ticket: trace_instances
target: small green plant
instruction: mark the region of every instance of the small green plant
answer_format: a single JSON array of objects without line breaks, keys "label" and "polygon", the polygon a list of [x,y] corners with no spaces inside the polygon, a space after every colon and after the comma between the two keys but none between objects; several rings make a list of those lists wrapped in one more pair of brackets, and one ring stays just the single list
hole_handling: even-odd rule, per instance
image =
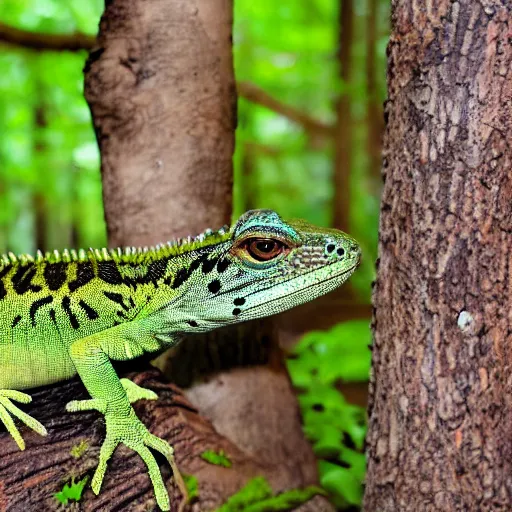
[{"label": "small green plant", "polygon": [[197,478],[193,475],[182,474],[182,476],[186,486],[188,495],[188,503],[191,503],[199,498],[199,487]]},{"label": "small green plant", "polygon": [[207,450],[201,453],[201,458],[206,461],[212,464],[229,468],[232,466],[231,460],[228,457],[223,450],[216,452],[212,450]]},{"label": "small green plant", "polygon": [[53,494],[57,501],[66,506],[70,500],[77,502],[81,500],[83,490],[88,480],[88,476],[85,476],[83,479],[76,482],[73,476],[71,480],[71,484],[65,484],[60,492]]},{"label": "small green plant", "polygon": [[371,354],[368,348],[371,338],[368,322],[356,320],[339,324],[328,331],[322,332],[316,331],[306,334],[297,345],[287,365],[294,385],[300,390],[299,401],[303,417],[305,433],[312,443],[314,451],[319,459],[320,480],[322,487],[328,491],[330,500],[340,509],[361,504],[365,471],[365,458],[362,452],[366,428],[366,415],[365,410],[346,401],[337,387],[343,381],[368,381]]},{"label": "small green plant", "polygon": [[272,490],[267,480],[263,477],[256,477],[251,480],[239,491],[229,498],[227,502],[214,512],[267,512],[288,511],[293,509],[308,501],[317,494],[324,494],[323,490],[315,486],[311,486],[304,489],[294,489],[280,494],[274,495]]},{"label": "small green plant", "polygon": [[81,457],[87,450],[89,445],[88,444],[85,440],[81,440],[80,443],[72,447],[70,451],[70,453],[73,457],[77,459]]}]

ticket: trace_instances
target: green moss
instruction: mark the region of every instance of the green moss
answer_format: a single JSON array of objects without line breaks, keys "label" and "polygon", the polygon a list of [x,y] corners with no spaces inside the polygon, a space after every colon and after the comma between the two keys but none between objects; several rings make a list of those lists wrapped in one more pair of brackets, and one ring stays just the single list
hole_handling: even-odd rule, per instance
[{"label": "green moss", "polygon": [[223,450],[216,452],[212,450],[206,450],[201,454],[201,458],[206,461],[214,465],[222,466],[228,468],[232,466],[231,460],[227,456]]},{"label": "green moss", "polygon": [[80,443],[72,447],[70,451],[70,453],[73,457],[77,459],[83,456],[84,454],[87,450],[89,446],[87,442],[85,440],[81,440]]},{"label": "green moss", "polygon": [[308,501],[314,496],[320,494],[325,494],[323,490],[315,486],[311,486],[304,489],[294,489],[274,496],[272,490],[267,480],[263,477],[256,477],[248,482],[241,490],[229,498],[227,502],[214,512],[264,512],[287,511],[292,509]]},{"label": "green moss", "polygon": [[81,480],[76,483],[73,476],[71,480],[71,484],[65,484],[60,492],[54,494],[54,496],[57,501],[64,505],[67,505],[69,500],[77,502],[81,500],[83,490],[88,480],[88,476],[86,476]]},{"label": "green moss", "polygon": [[292,510],[308,501],[316,495],[325,494],[323,490],[316,486],[310,486],[303,489],[296,489],[285,492],[262,501],[258,503],[255,503],[244,508],[244,512],[260,512],[285,511]]}]

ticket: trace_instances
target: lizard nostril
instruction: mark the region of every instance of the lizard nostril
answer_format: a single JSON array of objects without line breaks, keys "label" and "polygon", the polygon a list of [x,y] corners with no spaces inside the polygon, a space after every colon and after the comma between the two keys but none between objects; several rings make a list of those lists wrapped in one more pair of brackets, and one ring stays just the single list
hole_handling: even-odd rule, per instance
[{"label": "lizard nostril", "polygon": [[349,250],[351,255],[351,257],[355,258],[356,257],[360,258],[360,252],[361,252],[359,247],[355,245],[352,245]]},{"label": "lizard nostril", "polygon": [[328,253],[332,253],[335,249],[335,245],[333,244],[328,244],[326,247],[326,249]]},{"label": "lizard nostril", "polygon": [[339,249],[338,247],[337,253],[340,257],[344,255],[345,254],[345,250],[344,249],[340,247]]}]

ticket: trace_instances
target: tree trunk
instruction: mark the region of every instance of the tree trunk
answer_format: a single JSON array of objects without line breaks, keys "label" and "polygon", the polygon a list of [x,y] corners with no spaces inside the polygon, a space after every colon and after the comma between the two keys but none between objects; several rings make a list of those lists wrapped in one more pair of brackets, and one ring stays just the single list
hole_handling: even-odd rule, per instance
[{"label": "tree trunk", "polygon": [[508,511],[512,509],[512,382],[510,377],[512,358],[512,86],[511,4],[492,0],[484,2],[435,0],[422,7],[409,0],[394,0],[392,7],[392,34],[388,49],[389,59],[387,117],[384,158],[384,186],[381,209],[378,274],[374,294],[374,343],[372,385],[369,414],[367,486],[364,503],[366,511]]},{"label": "tree trunk", "polygon": [[[39,190],[34,192],[33,201],[33,210],[35,214],[34,222],[35,240],[35,248],[44,252],[48,250],[47,241],[47,203],[45,195]],[[41,136],[42,130],[47,126],[46,113],[46,107],[38,96],[39,104],[34,109],[34,122],[36,129],[36,138],[34,146],[34,150],[35,154],[39,154],[38,163],[45,158],[41,156],[46,150],[46,145]],[[38,91],[41,84],[36,84]],[[44,172],[40,167],[39,171]]]},{"label": "tree trunk", "polygon": [[345,231],[349,231],[350,196],[350,175],[352,160],[352,132],[353,128],[351,108],[350,86],[352,82],[352,74],[351,51],[353,46],[354,22],[353,0],[340,0],[339,25],[339,48],[338,52],[339,74],[342,84],[342,91],[338,99],[336,107],[337,117],[335,131],[334,185],[334,226]]},{"label": "tree trunk", "polygon": [[366,24],[366,49],[367,53],[365,65],[366,69],[367,93],[367,136],[368,172],[369,190],[373,196],[378,197],[381,189],[380,173],[382,157],[382,145],[383,119],[381,102],[379,98],[376,73],[377,69],[377,61],[376,56],[378,35],[377,30],[378,0],[369,0]]},{"label": "tree trunk", "polygon": [[105,210],[110,245],[145,245],[201,232],[208,227],[217,228],[230,221],[231,209],[232,165],[236,119],[236,98],[231,46],[232,7],[230,0],[180,2],[176,0],[156,0],[150,3],[142,1],[112,0],[108,5],[100,25],[99,48],[92,52],[86,68],[86,97],[91,108],[95,128],[101,151]]}]

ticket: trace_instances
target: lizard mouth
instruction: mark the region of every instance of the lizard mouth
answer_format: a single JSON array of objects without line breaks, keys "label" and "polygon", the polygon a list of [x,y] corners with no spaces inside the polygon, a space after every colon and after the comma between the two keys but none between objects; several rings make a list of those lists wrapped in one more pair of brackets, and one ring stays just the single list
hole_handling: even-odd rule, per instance
[{"label": "lizard mouth", "polygon": [[[308,302],[335,289],[343,284],[356,269],[360,263],[360,257],[351,267],[347,268],[340,272],[336,272],[330,276],[319,281],[296,289],[285,294],[268,299],[258,300],[260,295],[274,288],[270,286],[251,293],[247,297],[253,297],[257,303],[241,311],[239,316],[244,319],[252,319],[261,316],[255,313],[262,311],[263,315],[276,314],[291,308],[300,303]],[[307,273],[282,282],[279,287],[286,285],[290,286],[294,281],[305,278],[340,263],[338,262],[321,268],[313,270]],[[271,313],[267,312],[269,308],[274,311]]]},{"label": "lizard mouth", "polygon": [[[225,295],[229,295],[236,291],[240,291],[259,282],[268,281],[268,276],[262,276],[261,278],[248,282],[223,290],[216,294],[216,298]],[[292,282],[297,279],[303,278],[307,276],[339,264],[341,262],[336,261],[322,267],[311,270],[308,272],[291,278],[280,283],[279,286]],[[351,267],[328,278],[328,280],[335,277],[339,277],[344,275],[353,273],[359,266],[361,262],[360,254],[358,258]],[[246,295],[246,298],[274,288],[276,285],[271,285],[264,288],[256,290]],[[322,283],[314,283],[318,285]]]}]

